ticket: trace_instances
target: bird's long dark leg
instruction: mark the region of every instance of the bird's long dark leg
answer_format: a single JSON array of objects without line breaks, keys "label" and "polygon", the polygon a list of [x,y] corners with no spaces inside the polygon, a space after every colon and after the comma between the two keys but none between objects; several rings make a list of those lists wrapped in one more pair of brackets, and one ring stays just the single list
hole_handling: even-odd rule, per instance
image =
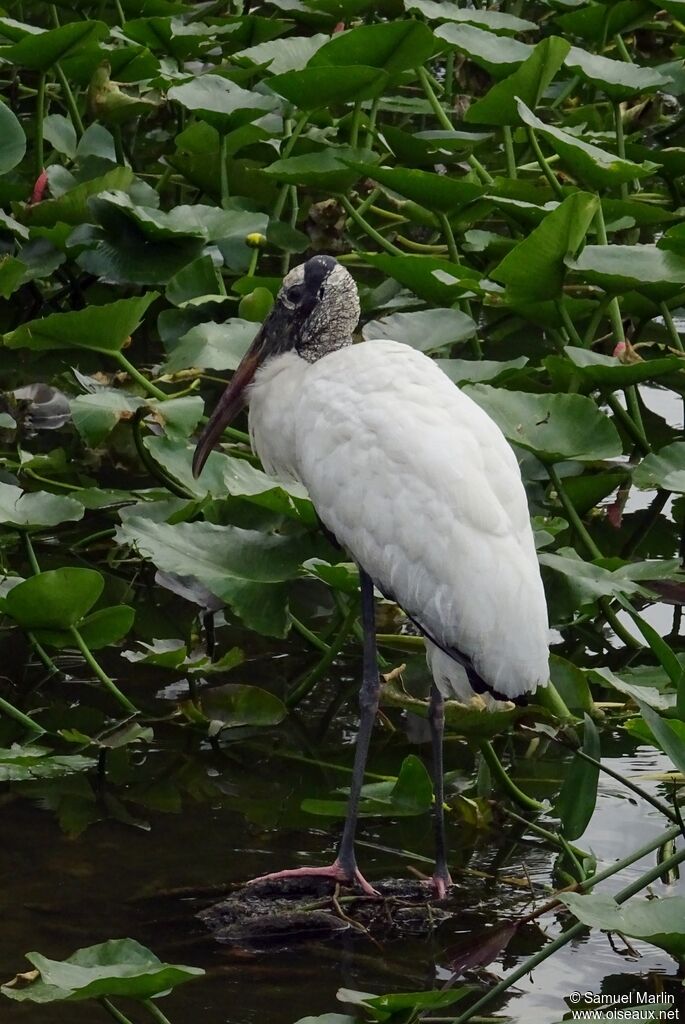
[{"label": "bird's long dark leg", "polygon": [[305,867],[281,871],[262,876],[252,881],[276,880],[300,877],[326,877],[342,883],[357,883],[367,895],[379,895],[357,869],[354,845],[360,798],[370,741],[379,701],[380,679],[378,671],[375,632],[374,587],[369,576],[360,568],[361,597],[363,636],[363,660],[362,683],[359,696],[360,710],[360,722],[355,751],[352,781],[345,824],[337,856],[333,864],[325,867]]},{"label": "bird's long dark leg", "polygon": [[434,794],[435,863],[433,883],[437,897],[442,899],[452,882],[447,865],[447,858],[444,815],[443,746],[444,720],[444,699],[434,682],[431,689],[429,712],[429,721],[432,745],[433,776]]},{"label": "bird's long dark leg", "polygon": [[359,695],[360,722],[356,745],[352,779],[346,819],[337,859],[344,872],[350,877],[361,879],[356,863],[354,845],[361,792],[371,736],[379,704],[380,680],[378,669],[375,630],[374,587],[369,576],[360,568],[361,599],[363,638],[363,659],[362,682]]}]

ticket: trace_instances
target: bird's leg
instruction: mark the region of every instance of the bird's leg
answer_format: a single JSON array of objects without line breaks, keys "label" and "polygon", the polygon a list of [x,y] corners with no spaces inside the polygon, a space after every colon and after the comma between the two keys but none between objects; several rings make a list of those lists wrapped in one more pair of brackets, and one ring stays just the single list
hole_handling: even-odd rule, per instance
[{"label": "bird's leg", "polygon": [[444,698],[434,682],[431,689],[429,712],[429,721],[432,745],[434,801],[435,855],[435,868],[432,881],[435,892],[439,899],[443,899],[452,881],[447,864],[447,859],[444,814],[443,751],[444,715]]},{"label": "bird's leg", "polygon": [[367,895],[376,896],[380,895],[366,880],[357,867],[354,845],[360,798],[370,741],[379,702],[380,680],[378,669],[375,630],[374,589],[372,579],[360,568],[361,601],[363,636],[363,660],[362,683],[359,694],[360,722],[356,743],[351,786],[345,823],[337,856],[333,864],[325,867],[305,867],[272,873],[256,878],[254,882],[302,877],[327,877],[337,882],[351,884],[355,881]]},{"label": "bird's leg", "polygon": [[346,818],[336,863],[340,865],[348,877],[357,879],[365,890],[370,889],[357,868],[354,846],[360,798],[371,736],[379,704],[380,680],[378,669],[375,627],[374,591],[372,579],[360,568],[361,601],[363,636],[363,658],[362,681],[359,695],[360,721],[356,744],[352,778]]}]

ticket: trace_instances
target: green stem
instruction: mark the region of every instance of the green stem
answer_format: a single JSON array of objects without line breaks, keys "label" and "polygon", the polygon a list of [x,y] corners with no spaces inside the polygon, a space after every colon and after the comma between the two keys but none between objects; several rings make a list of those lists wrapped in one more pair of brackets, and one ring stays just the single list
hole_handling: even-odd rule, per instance
[{"label": "green stem", "polygon": [[677,822],[677,816],[668,806],[619,773],[602,762],[595,759],[582,750],[574,747],[573,751],[575,755],[594,766],[618,782],[655,808],[671,822]]},{"label": "green stem", "polygon": [[46,731],[29,716],[1,697],[0,698],[0,713],[4,713],[7,717],[11,718],[23,726],[30,731],[37,734],[42,734]]},{"label": "green stem", "polygon": [[143,389],[149,395],[161,401],[165,401],[168,397],[162,390],[158,388],[141,373],[124,355],[121,351],[118,351],[109,353],[119,364]]},{"label": "green stem", "polygon": [[511,127],[508,125],[503,125],[503,139],[507,170],[507,176],[512,179],[517,179],[517,169]]},{"label": "green stem", "polygon": [[170,165],[166,165],[163,172],[159,177],[155,185],[155,191],[159,194],[161,194],[166,186],[169,182],[174,172],[173,168]]},{"label": "green stem", "polygon": [[[617,101],[612,104],[613,109],[615,129],[617,153],[620,159],[625,160],[625,141],[620,103]],[[622,199],[627,200],[629,196],[627,181],[620,184],[620,194]]]},{"label": "green stem", "polygon": [[624,428],[631,439],[638,447],[644,456],[650,453],[650,446],[629,414],[624,408],[613,393],[607,392],[602,395],[604,401],[608,404],[614,415]]},{"label": "green stem", "polygon": [[624,394],[628,411],[642,438],[642,446],[646,446],[648,454],[651,450],[646,434],[639,403],[637,386],[632,385],[624,388]]},{"label": "green stem", "polygon": [[535,132],[533,128],[527,127],[527,133],[529,141],[534,151],[538,163],[552,189],[560,202],[563,201],[564,195],[560,184],[549,165],[541,149]]},{"label": "green stem", "polygon": [[576,533],[586,547],[592,558],[601,558],[602,554],[587,530],[578,513],[565,491],[561,479],[555,466],[551,464],[548,468],[549,475],[564,510]]},{"label": "green stem", "polygon": [[[424,67],[419,67],[415,70],[427,99],[437,118],[442,127],[448,131],[454,131],[454,126],[444,110],[432,86],[429,76]],[[490,174],[474,156],[470,155],[467,159],[471,167],[478,175],[483,183],[490,185],[494,180]]]},{"label": "green stem", "polygon": [[35,122],[35,144],[36,148],[35,159],[35,166],[36,176],[38,179],[44,168],[43,122],[45,115],[45,98],[46,74],[44,73],[39,76],[38,89],[36,99]]},{"label": "green stem", "polygon": [[[625,336],[618,298],[614,296],[609,303],[608,311],[614,337],[615,344],[625,343]],[[598,202],[597,211],[594,219],[598,242],[602,245],[608,245],[608,239],[601,201],[601,197],[597,194]]]},{"label": "green stem", "polygon": [[293,708],[309,694],[319,680],[326,672],[340,652],[357,618],[357,611],[356,602],[352,601],[337,633],[333,639],[327,651],[312,670],[286,697],[285,703],[288,708]]},{"label": "green stem", "polygon": [[544,808],[541,803],[523,792],[514,782],[504,768],[489,740],[480,740],[478,747],[494,778],[511,798],[525,810],[540,813]]},{"label": "green stem", "polygon": [[76,626],[70,626],[69,631],[73,639],[85,660],[96,676],[116,700],[124,707],[126,711],[133,714],[137,714],[139,709],[126,697],[100,665],[95,658],[84,640]]},{"label": "green stem", "polygon": [[537,823],[526,818],[507,808],[501,808],[506,817],[513,819],[526,826],[528,830],[544,839],[554,847],[563,852],[570,851],[574,856],[580,860],[586,860],[590,855],[585,851],[568,843],[562,843],[560,837]]},{"label": "green stem", "polygon": [[103,1008],[120,1024],[133,1024],[133,1022],[108,999],[105,997],[101,997],[99,1001]]},{"label": "green stem", "polygon": [[[552,482],[566,514],[577,535],[584,545],[593,559],[598,559],[603,557],[601,552],[590,535],[567,494],[555,466],[551,465],[548,470]],[[642,649],[642,645],[623,625],[611,606],[609,599],[605,597],[600,599],[598,603],[604,615],[616,634],[626,646],[637,650]]]},{"label": "green stem", "polygon": [[114,4],[120,26],[124,27],[126,23],[126,18],[125,13],[122,7],[120,0],[114,0]]},{"label": "green stem", "polygon": [[685,351],[682,341],[676,327],[669,309],[665,302],[661,302],[660,307],[664,323],[668,331],[674,347],[681,352]]},{"label": "green stem", "polygon": [[54,65],[55,73],[62,90],[63,98],[70,115],[76,133],[79,138],[84,134],[84,127],[76,102],[75,98],[65,74],[59,63]]},{"label": "green stem", "polygon": [[540,706],[551,712],[559,719],[566,720],[573,718],[571,712],[555,686],[550,680],[546,685],[539,688],[533,696],[534,701]]},{"label": "green stem", "polygon": [[28,559],[31,567],[32,572],[36,575],[40,575],[41,571],[35,552],[32,541],[28,532],[23,532],[23,537]]},{"label": "green stem", "polygon": [[450,260],[459,266],[461,262],[453,231],[447,215],[443,212],[438,215],[440,222],[442,231],[446,241]]},{"label": "green stem", "polygon": [[358,143],[362,110],[361,101],[357,100],[355,103],[352,118],[350,132],[350,144],[351,148],[357,148]]},{"label": "green stem", "polygon": [[282,159],[287,158],[290,154],[299,136],[306,126],[308,122],[308,114],[304,113],[297,122],[284,147],[281,156]]},{"label": "green stem", "polygon": [[[519,980],[581,933],[587,926],[578,921],[536,954],[528,959],[504,978],[468,1009],[458,1017],[453,1019],[453,1024],[465,1024],[498,998]],[[685,860],[685,847],[641,876],[635,882],[616,893],[614,897],[617,903],[622,904],[661,877],[664,873]],[[583,885],[596,884],[599,879],[597,875],[594,879],[587,880]]]},{"label": "green stem", "polygon": [[221,205],[223,209],[227,209],[229,198],[228,169],[227,142],[227,135],[222,133],[220,141],[220,187]]},{"label": "green stem", "polygon": [[391,255],[400,256],[404,255],[403,251],[387,240],[361,216],[349,200],[342,193],[336,197],[347,213],[365,233],[383,249]]},{"label": "green stem", "polygon": [[561,300],[557,301],[556,305],[563,324],[566,329],[573,344],[579,347],[583,347],[583,341],[579,334],[565,305],[565,301],[562,295]]},{"label": "green stem", "polygon": [[159,1024],[172,1024],[169,1020],[152,999],[144,999],[142,1004],[153,1018]]},{"label": "green stem", "polygon": [[292,624],[295,628],[311,645],[325,654],[329,651],[329,645],[290,612],[289,617]]}]

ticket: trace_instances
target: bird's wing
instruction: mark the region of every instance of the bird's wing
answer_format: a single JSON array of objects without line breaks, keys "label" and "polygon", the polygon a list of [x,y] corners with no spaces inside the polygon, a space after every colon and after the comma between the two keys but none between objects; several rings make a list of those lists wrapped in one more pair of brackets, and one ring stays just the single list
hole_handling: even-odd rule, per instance
[{"label": "bird's wing", "polygon": [[390,593],[442,648],[454,647],[468,657],[481,678],[502,694],[513,697],[548,681],[547,613],[525,495],[514,453],[493,421],[443,374],[432,360],[407,346],[389,341],[371,341],[334,352],[315,363],[305,375],[296,413],[296,459],[299,477],[307,487],[320,518],[385,593]]}]

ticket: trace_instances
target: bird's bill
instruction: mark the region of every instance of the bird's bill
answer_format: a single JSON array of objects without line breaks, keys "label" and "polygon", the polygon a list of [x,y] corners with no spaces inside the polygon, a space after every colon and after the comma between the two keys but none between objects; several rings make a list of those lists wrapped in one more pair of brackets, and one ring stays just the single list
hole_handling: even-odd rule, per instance
[{"label": "bird's bill", "polygon": [[240,363],[207,423],[198,441],[193,458],[192,471],[195,478],[199,476],[209,455],[221,436],[224,430],[236,417],[247,402],[247,391],[264,357],[265,330],[262,326],[250,348]]}]

